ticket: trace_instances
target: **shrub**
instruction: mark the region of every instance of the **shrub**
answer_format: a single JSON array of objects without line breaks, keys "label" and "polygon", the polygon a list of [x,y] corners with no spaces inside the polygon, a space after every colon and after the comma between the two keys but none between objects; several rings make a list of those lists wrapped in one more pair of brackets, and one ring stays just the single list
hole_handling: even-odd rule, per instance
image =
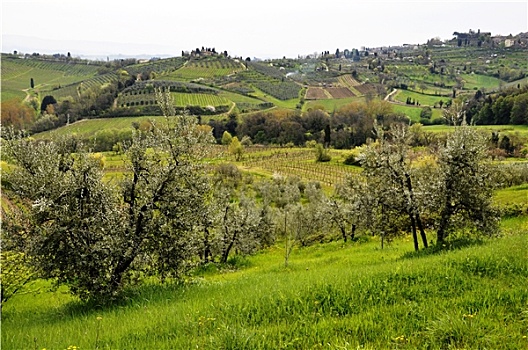
[{"label": "shrub", "polygon": [[316,161],[319,162],[329,162],[331,159],[331,157],[327,149],[324,148],[322,144],[317,144],[315,147],[316,157]]}]

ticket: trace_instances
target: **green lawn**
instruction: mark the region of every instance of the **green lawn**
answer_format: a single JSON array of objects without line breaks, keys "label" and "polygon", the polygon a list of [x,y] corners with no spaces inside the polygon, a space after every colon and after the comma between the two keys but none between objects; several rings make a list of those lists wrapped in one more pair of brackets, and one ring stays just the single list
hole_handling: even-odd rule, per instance
[{"label": "green lawn", "polygon": [[336,242],[295,249],[291,255],[289,268],[284,268],[283,247],[278,245],[246,259],[238,260],[239,270],[219,270],[211,265],[182,284],[161,285],[152,282],[135,289],[126,300],[113,306],[101,307],[79,303],[63,288],[51,293],[47,282],[39,282],[40,293],[18,296],[6,303],[2,311],[2,349],[66,349],[75,345],[79,349],[368,349],[526,349],[528,345],[527,317],[528,313],[528,221],[525,217],[503,221],[504,237],[486,240],[481,244],[430,255],[413,256],[410,237],[402,238],[382,250],[377,238],[366,238],[360,243]]},{"label": "green lawn", "polygon": [[309,101],[305,101],[303,107],[303,111],[307,111],[317,106],[323,106],[327,112],[331,112],[351,103],[359,101],[363,101],[366,99],[363,97],[348,97],[350,98],[336,99],[329,99]]},{"label": "green lawn", "polygon": [[409,97],[414,101],[418,101],[421,106],[429,106],[433,107],[435,104],[441,100],[445,103],[450,99],[444,96],[438,96],[421,94],[419,93],[407,90],[399,90],[393,97],[394,100],[405,103]]},{"label": "green lawn", "polygon": [[[393,111],[397,113],[401,113],[407,115],[412,121],[417,122],[420,120],[420,115],[423,107],[406,105],[392,104]],[[438,118],[442,116],[442,110],[433,108],[432,110],[433,114],[432,115],[431,120]]]},{"label": "green lawn", "polygon": [[528,183],[523,185],[515,186],[499,190],[495,192],[494,199],[497,204],[501,206],[513,204],[528,205]]},{"label": "green lawn", "polygon": [[461,74],[462,79],[465,81],[464,88],[471,90],[475,88],[480,89],[493,90],[498,89],[501,84],[501,80],[494,77],[476,74]]}]

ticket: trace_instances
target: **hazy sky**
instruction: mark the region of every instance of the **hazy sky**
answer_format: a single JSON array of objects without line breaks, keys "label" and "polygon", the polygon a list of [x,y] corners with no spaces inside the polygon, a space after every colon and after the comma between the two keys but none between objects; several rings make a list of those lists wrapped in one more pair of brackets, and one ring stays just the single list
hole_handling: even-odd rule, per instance
[{"label": "hazy sky", "polygon": [[454,31],[482,30],[505,35],[528,31],[528,1],[418,1],[292,0],[262,0],[258,1],[206,0],[165,1],[159,0],[128,1],[96,0],[2,0],[2,53],[17,50],[24,52],[63,53],[70,51],[74,56],[88,54],[106,55],[111,54],[161,54],[180,55],[182,50],[190,50],[201,46],[214,47],[219,51],[227,50],[231,55],[267,58],[285,56],[289,57],[327,50],[393,45],[408,43],[424,43],[430,38],[451,39]]}]

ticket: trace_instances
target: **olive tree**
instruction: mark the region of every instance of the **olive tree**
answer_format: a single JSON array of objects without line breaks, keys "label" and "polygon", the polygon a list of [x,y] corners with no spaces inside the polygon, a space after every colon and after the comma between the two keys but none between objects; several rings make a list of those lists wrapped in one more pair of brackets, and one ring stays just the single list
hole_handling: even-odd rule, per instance
[{"label": "olive tree", "polygon": [[259,185],[258,189],[266,206],[274,205],[278,213],[276,223],[276,227],[282,228],[282,234],[285,240],[285,266],[288,266],[289,257],[292,251],[296,241],[296,238],[288,223],[290,209],[301,199],[300,183],[297,178],[289,177],[285,177],[279,174],[274,174],[273,179],[268,181],[262,181]]},{"label": "olive tree", "polygon": [[462,125],[455,128],[454,132],[448,136],[445,145],[439,150],[438,159],[440,174],[437,196],[439,197],[439,222],[437,232],[437,243],[443,243],[453,230],[460,227],[472,226],[481,233],[491,234],[497,231],[499,218],[498,211],[492,206],[492,196],[495,185],[491,172],[492,168],[488,161],[486,137],[470,126]]},{"label": "olive tree", "polygon": [[367,228],[374,222],[375,206],[376,208],[375,197],[372,196],[373,192],[369,190],[369,186],[364,176],[358,174],[354,176],[350,176],[342,183],[337,186],[335,192],[327,201],[328,216],[333,226],[338,228],[344,241],[347,242],[348,238],[355,240],[357,228]]},{"label": "olive tree", "polygon": [[168,94],[159,93],[160,105],[166,117],[164,122],[151,124],[150,130],[134,132],[131,141],[124,145],[123,161],[127,168],[121,180],[104,181],[103,164],[100,159],[83,150],[79,144],[68,139],[62,139],[38,143],[21,135],[13,135],[5,143],[5,153],[16,166],[6,175],[9,188],[14,194],[30,202],[25,225],[6,234],[11,240],[24,235],[23,250],[30,258],[38,272],[43,278],[52,278],[59,284],[68,285],[73,293],[84,299],[114,296],[126,285],[132,272],[139,271],[159,274],[163,277],[178,276],[188,268],[196,255],[202,227],[196,218],[207,203],[207,195],[211,192],[205,165],[202,160],[212,140],[212,135],[196,125],[195,118],[187,116],[174,116],[173,105]]},{"label": "olive tree", "polygon": [[411,149],[409,145],[410,141],[410,134],[406,125],[400,124],[393,124],[386,135],[381,128],[377,128],[379,138],[378,142],[367,147],[363,156],[362,165],[364,169],[364,175],[369,183],[369,187],[375,192],[381,212],[383,222],[393,219],[398,219],[402,214],[408,217],[412,233],[415,250],[419,250],[418,229],[424,246],[428,247],[427,239],[421,218],[422,210],[417,199],[417,192],[424,192],[424,189],[416,189],[414,171],[411,165],[410,157]]}]

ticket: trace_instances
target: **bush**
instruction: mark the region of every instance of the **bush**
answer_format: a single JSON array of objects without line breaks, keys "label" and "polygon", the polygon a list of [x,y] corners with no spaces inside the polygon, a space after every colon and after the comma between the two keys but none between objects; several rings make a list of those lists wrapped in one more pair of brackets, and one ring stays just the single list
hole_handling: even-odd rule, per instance
[{"label": "bush", "polygon": [[360,162],[354,154],[348,154],[345,159],[343,163],[347,165],[361,166]]},{"label": "bush", "polygon": [[327,149],[324,148],[322,144],[317,144],[315,147],[316,157],[316,161],[319,162],[329,162],[331,159],[331,157]]}]

